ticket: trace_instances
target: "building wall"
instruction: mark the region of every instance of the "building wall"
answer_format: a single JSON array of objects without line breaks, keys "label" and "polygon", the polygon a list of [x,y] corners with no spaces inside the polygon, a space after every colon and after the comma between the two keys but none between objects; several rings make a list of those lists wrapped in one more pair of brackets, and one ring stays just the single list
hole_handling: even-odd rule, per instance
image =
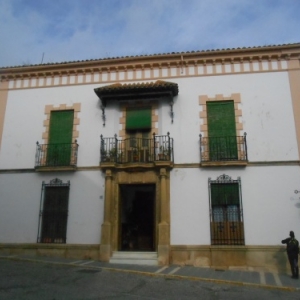
[{"label": "building wall", "polygon": [[[200,127],[204,121],[200,118],[201,107],[199,103],[199,96],[204,95],[211,97],[221,94],[227,97],[239,92],[241,100],[240,107],[242,111],[241,121],[243,125],[243,131],[247,132],[248,150],[248,157],[250,161],[286,161],[299,159],[293,111],[288,76],[287,72],[276,72],[272,73],[250,74],[185,78],[172,80],[173,82],[178,83],[180,91],[174,102],[174,123],[171,124],[170,107],[167,101],[162,101],[159,105],[158,133],[166,135],[168,131],[174,139],[175,163],[199,163],[199,141]],[[73,86],[19,90],[10,91],[8,97],[2,141],[2,148],[0,158],[0,169],[9,169],[32,168],[34,164],[34,154],[37,141],[43,143],[42,135],[44,131],[45,107],[50,104],[56,107],[63,104],[70,107],[75,103],[81,103],[81,109],[79,113],[80,124],[76,127],[79,133],[78,140],[79,147],[78,166],[97,166],[99,162],[100,133],[105,137],[112,137],[119,132],[119,119],[121,112],[118,104],[108,105],[105,111],[106,117],[106,126],[102,125],[102,114],[99,101],[93,90],[100,85],[83,85],[81,86]]]},{"label": "building wall", "polygon": [[[0,137],[1,141],[0,164],[0,243],[36,243],[38,228],[42,182],[58,178],[65,182],[70,181],[69,213],[67,229],[67,245],[89,245],[100,244],[101,230],[104,214],[105,184],[104,174],[99,167],[100,153],[100,135],[111,137],[120,132],[121,105],[114,101],[105,107],[105,127],[102,115],[101,104],[94,92],[95,88],[118,82],[127,83],[137,83],[153,81],[159,79],[177,83],[179,87],[179,95],[174,98],[174,118],[173,123],[170,115],[171,109],[168,98],[157,102],[158,121],[155,126],[159,135],[166,135],[168,131],[174,140],[174,167],[170,172],[170,211],[171,255],[174,262],[194,264],[198,256],[200,265],[226,265],[225,257],[222,262],[218,253],[214,259],[212,251],[228,252],[231,256],[240,250],[243,257],[233,265],[246,264],[247,257],[251,257],[251,264],[264,264],[271,256],[261,257],[270,250],[274,258],[281,251],[280,242],[293,229],[298,236],[297,230],[300,216],[300,199],[293,192],[299,188],[299,134],[295,125],[299,123],[296,98],[299,92],[296,82],[299,77],[299,60],[289,61],[278,54],[264,58],[229,59],[214,61],[190,61],[169,65],[140,67],[127,66],[118,70],[107,68],[84,72],[50,73],[46,75],[36,73],[22,79],[16,76],[13,81],[9,76],[1,83],[0,100]],[[236,105],[241,114],[237,118],[239,134],[247,133],[248,161],[247,167],[201,167],[200,162],[199,137],[205,124],[202,99],[228,99],[237,94],[240,100]],[[34,172],[36,142],[46,143],[44,138],[47,104],[54,107],[79,105],[77,130],[79,148],[76,172]],[[223,173],[235,179],[241,177],[241,187],[246,247],[210,248],[210,228],[208,178],[214,180]],[[97,257],[97,250],[93,249],[93,257]],[[289,68],[293,68],[293,77]]]},{"label": "building wall", "polygon": [[0,234],[0,243],[36,243],[38,234],[39,214],[41,196],[42,182],[48,183],[53,179],[58,178],[64,182],[70,181],[69,208],[67,226],[67,244],[100,244],[101,226],[103,219],[104,187],[102,172],[98,171],[82,171],[74,173],[36,173],[32,172],[28,173],[5,173],[0,174],[0,197],[1,201]]},{"label": "building wall", "polygon": [[295,230],[296,235],[300,217],[300,200],[294,193],[294,189],[298,185],[300,173],[299,166],[274,165],[264,166],[257,165],[244,168],[218,168],[200,169],[182,168],[174,169],[171,173],[171,204],[171,245],[210,245],[209,193],[208,186],[208,180],[209,176],[213,180],[225,173],[235,180],[241,176],[241,188],[244,220],[245,240],[245,245],[280,245],[283,238],[288,235],[290,230]]}]

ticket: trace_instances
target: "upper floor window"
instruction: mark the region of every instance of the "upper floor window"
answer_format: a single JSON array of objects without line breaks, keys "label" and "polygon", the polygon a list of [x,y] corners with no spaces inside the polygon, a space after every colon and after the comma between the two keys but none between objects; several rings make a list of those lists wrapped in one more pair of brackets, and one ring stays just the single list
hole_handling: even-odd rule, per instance
[{"label": "upper floor window", "polygon": [[36,160],[36,168],[43,167],[75,167],[77,162],[77,155],[78,145],[76,141],[72,142],[74,139],[74,116],[75,114],[73,109],[68,110],[54,110],[50,112],[49,117],[49,126],[45,140],[46,140],[46,144],[41,144],[37,143]]},{"label": "upper floor window", "polygon": [[200,117],[202,121],[200,139],[200,150],[201,164],[204,166],[237,165],[243,166],[247,164],[248,158],[247,152],[246,133],[242,133],[243,128],[241,104],[241,98],[240,94],[233,94],[229,97],[219,94],[214,98],[210,98],[206,95],[201,95],[199,104],[201,105]]},{"label": "upper floor window", "polygon": [[143,161],[145,162],[150,160],[150,153],[149,151],[151,147],[151,132],[152,122],[151,115],[152,111],[150,107],[142,107],[140,108],[127,108],[126,113],[126,134],[125,145],[126,151],[125,155],[129,161]]},{"label": "upper floor window", "polygon": [[237,146],[236,127],[234,104],[234,101],[211,101],[207,103],[207,117],[208,127],[209,149],[210,161],[230,160],[237,160],[238,156]]}]

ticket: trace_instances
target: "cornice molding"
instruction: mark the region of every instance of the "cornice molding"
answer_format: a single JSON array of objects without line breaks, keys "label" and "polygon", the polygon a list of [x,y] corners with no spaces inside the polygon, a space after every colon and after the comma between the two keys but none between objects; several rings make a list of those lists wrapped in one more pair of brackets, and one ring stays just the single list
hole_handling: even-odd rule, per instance
[{"label": "cornice molding", "polygon": [[49,64],[10,67],[0,68],[0,72],[1,80],[20,79],[34,77],[59,76],[75,74],[84,74],[104,71],[109,72],[114,72],[139,69],[144,70],[144,69],[180,67],[184,67],[210,64],[214,65],[218,63],[222,64],[226,63],[245,62],[250,62],[254,60],[277,60],[300,59],[300,43],[287,45],[247,48],[225,49],[218,50],[188,52],[164,54],[159,54],[144,56],[139,56],[110,58],[95,60],[90,60]]}]

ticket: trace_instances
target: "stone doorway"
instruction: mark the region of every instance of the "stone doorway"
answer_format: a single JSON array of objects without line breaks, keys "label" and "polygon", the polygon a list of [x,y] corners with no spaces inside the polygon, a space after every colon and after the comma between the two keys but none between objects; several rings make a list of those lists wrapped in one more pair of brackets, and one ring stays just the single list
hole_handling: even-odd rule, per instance
[{"label": "stone doorway", "polygon": [[120,194],[120,204],[119,227],[119,251],[156,251],[156,237],[155,239],[156,225],[155,200],[156,188],[155,184],[120,184],[119,188]]}]

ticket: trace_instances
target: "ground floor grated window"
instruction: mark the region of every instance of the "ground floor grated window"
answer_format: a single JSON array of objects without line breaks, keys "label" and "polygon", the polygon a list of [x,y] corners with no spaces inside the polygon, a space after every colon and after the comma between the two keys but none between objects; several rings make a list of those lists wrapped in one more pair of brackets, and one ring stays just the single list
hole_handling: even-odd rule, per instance
[{"label": "ground floor grated window", "polygon": [[243,213],[241,191],[241,179],[233,180],[226,174],[220,176],[215,180],[208,179],[209,190],[210,210],[211,238],[211,245],[245,245],[244,236],[244,230]]},{"label": "ground floor grated window", "polygon": [[70,182],[64,183],[60,180],[56,178],[56,179],[51,180],[49,184],[42,183],[42,189],[40,207],[40,211],[39,226],[37,242],[40,243],[66,243],[67,222],[68,214],[68,206],[69,198]]}]

